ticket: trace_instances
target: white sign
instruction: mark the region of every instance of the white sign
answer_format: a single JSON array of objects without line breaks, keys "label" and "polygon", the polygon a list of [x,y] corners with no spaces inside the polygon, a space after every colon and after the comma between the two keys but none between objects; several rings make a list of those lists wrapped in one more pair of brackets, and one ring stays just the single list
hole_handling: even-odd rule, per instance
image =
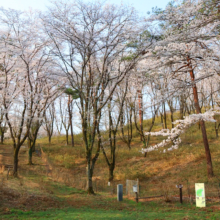
[{"label": "white sign", "polygon": [[195,183],[195,187],[196,199],[196,207],[206,207],[206,203],[205,192],[205,188],[204,183]]},{"label": "white sign", "polygon": [[108,182],[108,186],[110,186],[110,182]]},{"label": "white sign", "polygon": [[133,185],[133,192],[136,192],[134,193],[138,192],[137,185]]}]

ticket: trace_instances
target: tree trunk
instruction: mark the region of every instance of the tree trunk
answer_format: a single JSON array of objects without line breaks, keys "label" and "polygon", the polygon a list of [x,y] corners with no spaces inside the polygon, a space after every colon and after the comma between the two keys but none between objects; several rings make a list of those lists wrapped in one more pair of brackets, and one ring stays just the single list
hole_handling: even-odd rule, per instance
[{"label": "tree trunk", "polygon": [[218,138],[218,130],[219,126],[217,126],[217,122],[215,122],[215,126],[216,138]]},{"label": "tree trunk", "polygon": [[205,122],[203,121],[200,122],[203,138],[203,140],[205,148],[206,155],[207,165],[207,169],[208,177],[212,177],[214,176],[212,164],[211,156],[208,140],[206,131]]},{"label": "tree trunk", "polygon": [[66,144],[68,145],[69,144],[68,135],[68,130],[66,130]]},{"label": "tree trunk", "polygon": [[[208,177],[212,177],[214,175],[213,170],[211,156],[208,140],[206,130],[205,123],[204,121],[200,121],[201,131],[202,131],[203,141],[205,149],[207,164],[207,169]],[[194,103],[196,110],[197,114],[201,113],[201,109],[199,105],[199,102],[197,88],[196,86],[194,72],[192,66],[190,62],[190,60],[188,57],[188,65],[190,69],[190,75],[193,87]]]},{"label": "tree trunk", "polygon": [[161,119],[162,128],[164,129],[164,126],[163,115],[164,114],[160,113]]},{"label": "tree trunk", "polygon": [[51,144],[51,137],[50,133],[48,137],[49,143],[50,146]]},{"label": "tree trunk", "polygon": [[32,146],[32,152],[36,152],[35,151],[36,139],[35,141],[34,139]]},{"label": "tree trunk", "polygon": [[170,115],[171,119],[171,127],[174,128],[174,123],[173,125],[174,119],[174,114],[173,101],[168,101],[168,104],[170,109],[171,117]]},{"label": "tree trunk", "polygon": [[181,95],[179,100],[180,104],[179,102],[180,108],[180,119],[183,120],[184,112],[184,100],[182,95]]},{"label": "tree trunk", "polygon": [[33,165],[32,160],[32,148],[29,148],[29,160],[28,165]]},{"label": "tree trunk", "polygon": [[32,144],[30,139],[28,137],[28,150],[29,148],[28,153],[28,165],[33,165],[32,160]]},{"label": "tree trunk", "polygon": [[171,123],[173,129],[174,127],[174,123],[173,125],[174,120],[173,111],[171,111]]},{"label": "tree trunk", "polygon": [[114,169],[115,167],[113,163],[111,163],[109,167],[109,180],[110,182],[113,181],[114,177],[114,173],[113,175]]},{"label": "tree trunk", "polygon": [[70,98],[70,94],[68,97],[68,106],[69,120],[71,135],[71,146],[74,147],[74,137],[73,132],[72,117],[72,112],[71,103],[72,103]]},{"label": "tree trunk", "polygon": [[167,128],[167,121],[166,114],[165,103],[164,101],[163,105],[164,119],[164,126],[166,130]]},{"label": "tree trunk", "polygon": [[71,125],[71,146],[74,147],[74,136],[73,132],[72,123]]},{"label": "tree trunk", "polygon": [[87,162],[87,179],[88,177],[87,182],[87,190],[88,194],[94,194],[93,185],[92,178],[93,174],[93,170],[90,165],[90,162]]},{"label": "tree trunk", "polygon": [[13,172],[13,176],[16,177],[17,177],[18,165],[18,155],[19,149],[17,146],[14,150],[14,161]]},{"label": "tree trunk", "polygon": [[[143,131],[143,112],[142,99],[142,95],[141,90],[136,91],[138,92],[138,97],[139,111],[139,116],[140,130]],[[141,135],[141,137],[141,142],[143,139]]]},{"label": "tree trunk", "polygon": [[1,144],[5,143],[4,142],[4,132],[1,132]]}]

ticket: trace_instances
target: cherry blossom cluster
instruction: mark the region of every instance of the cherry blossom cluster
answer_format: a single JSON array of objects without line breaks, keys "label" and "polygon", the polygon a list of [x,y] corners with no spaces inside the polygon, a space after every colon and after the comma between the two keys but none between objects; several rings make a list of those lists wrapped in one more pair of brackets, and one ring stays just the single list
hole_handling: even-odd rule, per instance
[{"label": "cherry blossom cluster", "polygon": [[151,146],[147,148],[146,149],[142,148],[142,153],[149,152],[165,147],[169,144],[173,145],[167,149],[164,149],[163,152],[170,151],[174,149],[178,149],[178,147],[181,142],[181,140],[180,135],[187,131],[188,127],[189,128],[198,122],[203,121],[201,120],[208,122],[217,122],[214,118],[215,115],[219,115],[220,113],[220,108],[216,108],[215,110],[211,109],[207,111],[204,113],[198,114],[194,114],[187,116],[182,120],[177,120],[173,123],[177,125],[176,126],[170,130],[168,129],[163,129],[157,132],[146,132],[145,135],[158,136],[162,136],[167,137],[167,138],[158,144]]}]

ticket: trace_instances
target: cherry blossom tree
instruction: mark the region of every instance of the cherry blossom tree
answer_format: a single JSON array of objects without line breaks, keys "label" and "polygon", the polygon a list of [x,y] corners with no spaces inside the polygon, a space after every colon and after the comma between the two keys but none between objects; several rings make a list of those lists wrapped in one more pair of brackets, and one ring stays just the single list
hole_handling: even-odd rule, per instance
[{"label": "cherry blossom tree", "polygon": [[[160,27],[158,34],[161,38],[154,46],[150,52],[146,54],[146,57],[152,57],[152,61],[149,67],[149,71],[155,72],[163,74],[165,66],[170,66],[173,77],[180,76],[180,74],[187,74],[188,79],[185,87],[191,86],[193,93],[194,106],[197,114],[201,115],[201,104],[198,93],[197,83],[205,79],[214,75],[218,72],[219,66],[217,54],[214,47],[214,40],[217,35],[213,32],[217,28],[218,22],[211,23],[207,15],[201,13],[204,1],[178,1],[174,5],[170,4],[164,11],[158,11],[151,17],[151,21],[159,21]],[[199,121],[201,128],[206,155],[208,176],[213,176],[213,171],[211,157],[204,119]]]},{"label": "cherry blossom tree", "polygon": [[[44,110],[48,105],[56,92],[48,95],[48,91],[55,87],[52,79],[49,83],[49,73],[51,70],[48,63],[52,64],[52,60],[50,58],[50,52],[46,47],[49,43],[49,38],[45,38],[41,30],[37,14],[30,12],[24,13],[10,9],[8,10],[1,8],[0,13],[0,24],[2,25],[3,31],[0,42],[2,51],[1,55],[3,59],[1,71],[1,75],[3,80],[1,86],[1,98],[2,106],[4,106],[5,116],[13,143],[14,151],[14,162],[13,175],[17,177],[18,163],[18,155],[20,148],[28,137],[31,142],[30,130],[34,120],[41,115],[38,114]],[[32,148],[29,153],[32,151]]]},{"label": "cherry blossom tree", "polygon": [[77,2],[71,2],[67,3],[55,2],[46,16],[42,16],[45,26],[45,30],[48,34],[56,47],[54,54],[57,58],[63,74],[69,81],[68,86],[79,93],[79,101],[78,106],[81,117],[83,140],[86,152],[87,167],[88,173],[88,192],[93,194],[92,177],[95,164],[100,152],[100,145],[98,145],[94,153],[94,145],[100,118],[101,110],[111,98],[116,88],[126,75],[135,65],[139,61],[139,56],[152,42],[143,41],[135,50],[126,46],[132,41],[136,41],[140,36],[141,31],[138,18],[133,8],[122,6],[118,6],[96,2],[84,3],[79,1]]}]

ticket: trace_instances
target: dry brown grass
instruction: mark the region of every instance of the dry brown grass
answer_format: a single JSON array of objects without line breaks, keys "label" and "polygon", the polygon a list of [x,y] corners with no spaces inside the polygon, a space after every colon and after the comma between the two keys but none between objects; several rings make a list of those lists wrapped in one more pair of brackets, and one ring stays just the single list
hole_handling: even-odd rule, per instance
[{"label": "dry brown grass", "polygon": [[[184,184],[183,193],[186,196],[194,195],[194,183],[199,182],[205,182],[206,186],[207,196],[219,198],[219,185],[220,181],[216,178],[208,180],[206,173],[206,162],[200,132],[196,126],[187,133],[182,137],[183,142],[179,149],[165,154],[159,151],[150,152],[145,159],[140,151],[142,146],[139,137],[135,137],[130,151],[122,141],[118,142],[116,153],[116,163],[114,185],[110,187],[107,186],[108,178],[108,168],[102,153],[100,156],[95,167],[93,180],[94,184],[94,190],[99,193],[103,193],[110,196],[116,192],[116,185],[119,183],[125,184],[126,179],[135,179],[139,178],[141,187],[140,191],[142,196],[165,195],[165,200],[169,201],[171,195],[178,195],[178,189],[176,189],[176,184]],[[42,158],[38,157],[34,154],[33,161],[35,165],[31,166],[27,166],[27,149],[21,149],[19,156],[19,180],[13,179],[10,175],[8,182],[6,179],[6,170],[0,175],[0,179],[3,175],[4,179],[3,182],[7,181],[7,186],[11,189],[17,191],[21,194],[26,192],[36,195],[46,195],[50,196],[56,193],[57,189],[50,184],[59,183],[71,187],[84,190],[86,187],[86,166],[85,153],[80,140],[76,140],[76,146],[73,148],[69,146],[64,146],[62,138],[54,138],[50,147],[43,138],[39,142],[43,148]],[[215,175],[220,177],[220,160],[219,140],[214,138],[212,125],[208,125],[208,134],[210,138],[210,146],[212,153]],[[6,150],[10,145],[0,146],[0,152]],[[155,137],[151,139],[151,144],[159,142]],[[158,125],[156,123],[156,129],[159,129]]]}]

